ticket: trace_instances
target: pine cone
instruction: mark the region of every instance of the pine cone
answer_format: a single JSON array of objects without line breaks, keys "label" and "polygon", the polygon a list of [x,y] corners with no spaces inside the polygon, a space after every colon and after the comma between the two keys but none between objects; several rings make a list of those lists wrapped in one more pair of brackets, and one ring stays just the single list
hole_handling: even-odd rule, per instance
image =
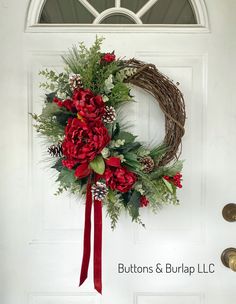
[{"label": "pine cone", "polygon": [[153,159],[149,156],[147,156],[143,157],[140,161],[140,162],[142,165],[142,171],[145,173],[151,173],[149,172],[153,171],[155,164]]},{"label": "pine cone", "polygon": [[105,114],[103,115],[103,119],[104,123],[113,123],[116,119],[116,112],[114,108],[115,107],[110,106],[106,106],[105,109]]},{"label": "pine cone", "polygon": [[79,89],[83,87],[80,74],[71,74],[69,77],[69,83],[71,87],[74,91],[74,89]]},{"label": "pine cone", "polygon": [[49,147],[48,150],[47,150],[50,155],[54,157],[62,157],[63,153],[62,151],[62,147],[61,143],[56,144],[58,145],[54,145],[54,144]]},{"label": "pine cone", "polygon": [[97,182],[97,183],[93,185],[91,190],[93,195],[93,197],[94,199],[102,201],[106,196],[108,192],[108,188],[107,188],[106,184],[105,184],[101,182]]}]

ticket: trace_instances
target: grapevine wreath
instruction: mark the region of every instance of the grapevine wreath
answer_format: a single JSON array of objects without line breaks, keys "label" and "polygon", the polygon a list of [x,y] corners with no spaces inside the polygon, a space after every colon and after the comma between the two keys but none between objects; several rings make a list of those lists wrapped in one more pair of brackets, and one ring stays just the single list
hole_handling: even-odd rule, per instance
[{"label": "grapevine wreath", "polygon": [[[48,150],[49,154],[54,157],[52,168],[58,171],[57,183],[59,183],[58,194],[65,190],[86,195],[84,241],[84,249],[80,280],[80,285],[86,280],[88,270],[90,254],[91,220],[91,209],[94,208],[94,285],[96,290],[101,293],[102,289],[101,274],[102,215],[102,206],[105,206],[111,219],[111,225],[114,229],[122,210],[126,210],[130,215],[132,220],[142,224],[140,217],[139,209],[148,206],[155,212],[164,204],[177,204],[176,189],[182,187],[182,177],[181,173],[182,163],[178,158],[182,138],[184,134],[184,126],[186,117],[183,96],[177,86],[165,76],[152,64],[148,64],[135,59],[125,60],[117,59],[114,53],[101,53],[102,38],[97,38],[95,42],[88,50],[82,42],[79,47],[75,46],[63,58],[66,65],[64,72],[60,73],[46,69],[39,73],[47,79],[41,86],[48,91],[41,115],[33,114],[36,130],[47,137],[50,143]],[[163,142],[157,146],[146,145],[139,142],[136,136],[127,130],[119,114],[119,109],[124,103],[134,102],[134,98],[131,94],[131,85],[139,87],[153,96],[165,115],[165,127],[166,133]]]}]

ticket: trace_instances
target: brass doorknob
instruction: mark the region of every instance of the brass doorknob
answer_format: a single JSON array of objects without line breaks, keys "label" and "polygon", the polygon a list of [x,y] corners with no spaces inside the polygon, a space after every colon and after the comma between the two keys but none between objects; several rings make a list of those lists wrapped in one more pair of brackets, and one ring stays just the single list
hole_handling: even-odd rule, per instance
[{"label": "brass doorknob", "polygon": [[225,220],[229,222],[233,222],[236,221],[236,204],[234,204],[230,203],[232,204],[227,204],[223,209],[222,214]]},{"label": "brass doorknob", "polygon": [[225,266],[231,269],[231,270],[236,272],[236,249],[234,248],[227,248],[229,249],[225,249],[222,254],[221,257],[222,262],[224,265]]}]

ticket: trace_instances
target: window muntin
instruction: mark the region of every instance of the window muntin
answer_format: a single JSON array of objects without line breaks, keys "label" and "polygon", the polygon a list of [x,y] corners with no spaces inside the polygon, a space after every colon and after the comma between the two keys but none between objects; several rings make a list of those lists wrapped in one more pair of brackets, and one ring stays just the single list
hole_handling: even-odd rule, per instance
[{"label": "window muntin", "polygon": [[139,24],[157,25],[158,24],[197,24],[195,13],[189,0],[47,0],[44,5],[39,19],[39,23],[44,24],[107,24],[116,24],[120,25]]}]

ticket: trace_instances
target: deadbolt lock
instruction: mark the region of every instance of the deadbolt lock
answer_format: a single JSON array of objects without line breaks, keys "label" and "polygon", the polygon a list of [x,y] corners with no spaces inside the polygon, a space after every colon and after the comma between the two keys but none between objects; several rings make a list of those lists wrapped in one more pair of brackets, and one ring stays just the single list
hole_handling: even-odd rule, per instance
[{"label": "deadbolt lock", "polygon": [[229,249],[225,249],[222,254],[221,257],[222,262],[224,265],[225,266],[231,269],[231,270],[236,272],[236,249],[234,248],[227,248]]},{"label": "deadbolt lock", "polygon": [[222,214],[225,220],[229,222],[233,222],[236,221],[236,204],[231,204],[233,203],[226,205],[223,209]]}]

